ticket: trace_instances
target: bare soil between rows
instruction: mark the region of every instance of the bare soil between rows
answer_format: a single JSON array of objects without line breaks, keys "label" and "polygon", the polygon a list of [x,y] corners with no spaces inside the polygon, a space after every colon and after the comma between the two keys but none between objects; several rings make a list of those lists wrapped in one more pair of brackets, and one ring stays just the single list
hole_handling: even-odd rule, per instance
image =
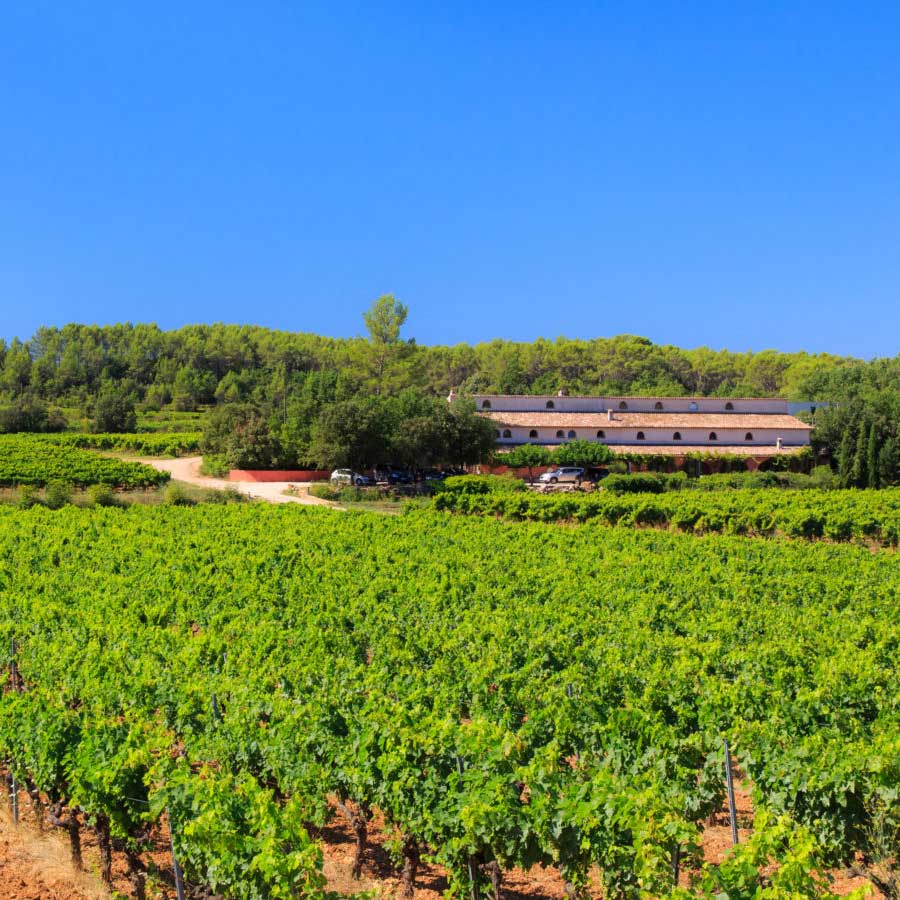
[{"label": "bare soil between rows", "polygon": [[[76,872],[71,865],[67,838],[60,830],[47,826],[41,831],[27,802],[22,802],[20,826],[14,827],[6,805],[0,811],[0,900],[108,900],[112,895],[99,878],[99,851],[91,830],[83,829],[84,872]],[[379,819],[372,823],[363,874],[358,880],[351,875],[355,844],[352,830],[342,816],[336,814],[332,822],[317,835],[323,842],[324,870],[329,890],[345,895],[369,892],[387,900],[400,897],[399,873],[391,859]],[[537,866],[528,871],[515,870],[503,873],[502,900],[566,900],[562,878],[556,869]],[[148,865],[147,897],[151,900],[175,900],[167,832],[154,834],[154,849],[143,857]],[[719,863],[731,845],[731,830],[727,814],[720,813],[704,828],[702,845],[706,860]],[[418,875],[414,900],[441,900],[448,885],[443,869],[423,863]],[[736,796],[740,840],[747,840],[753,813],[749,792],[738,786]],[[124,897],[134,897],[122,854],[114,854],[112,890]],[[835,871],[833,890],[843,895],[867,882]],[[597,898],[601,893],[595,879],[588,893]],[[691,873],[687,870],[681,874],[681,883],[687,887]],[[873,900],[880,896],[873,891]]]}]

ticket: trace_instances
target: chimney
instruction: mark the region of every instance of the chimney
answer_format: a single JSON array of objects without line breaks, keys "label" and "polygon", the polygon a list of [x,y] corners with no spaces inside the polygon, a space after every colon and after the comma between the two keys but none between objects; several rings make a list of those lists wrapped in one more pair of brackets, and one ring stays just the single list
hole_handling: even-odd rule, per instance
[{"label": "chimney", "polygon": [[568,395],[568,390],[564,388],[562,388],[557,392],[557,397],[561,397],[560,398],[569,396]]},{"label": "chimney", "polygon": [[778,437],[776,441],[776,449],[781,450],[783,446],[783,442],[781,437]]},{"label": "chimney", "polygon": [[607,410],[607,417],[609,422],[615,421],[614,420],[614,413],[612,409],[613,408],[611,408]]}]

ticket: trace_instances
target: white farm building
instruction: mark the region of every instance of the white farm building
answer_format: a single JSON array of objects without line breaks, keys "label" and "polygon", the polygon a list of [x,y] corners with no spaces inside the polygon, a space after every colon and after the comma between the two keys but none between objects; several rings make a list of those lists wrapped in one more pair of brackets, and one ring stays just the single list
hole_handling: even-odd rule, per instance
[{"label": "white farm building", "polygon": [[678,457],[696,453],[745,456],[759,463],[772,456],[794,454],[810,444],[811,426],[790,414],[788,401],[782,399],[685,397],[571,396],[561,391],[558,395],[535,396],[479,394],[474,396],[477,411],[496,425],[498,447],[511,447],[527,443],[554,446],[575,439],[602,442],[620,454],[662,455]]}]

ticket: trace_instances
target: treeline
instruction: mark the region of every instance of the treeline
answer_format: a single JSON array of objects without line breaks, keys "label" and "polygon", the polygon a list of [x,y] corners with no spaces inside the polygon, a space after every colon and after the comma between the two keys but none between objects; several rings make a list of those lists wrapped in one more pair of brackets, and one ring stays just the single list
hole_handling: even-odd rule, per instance
[{"label": "treeline", "polygon": [[472,345],[420,346],[413,340],[358,338],[340,339],[237,325],[197,325],[164,332],[153,324],[123,324],[102,327],[72,324],[59,328],[40,328],[29,341],[0,342],[0,398],[13,399],[24,394],[63,405],[89,406],[108,382],[126,389],[145,410],[171,405],[183,411],[214,403],[288,401],[299,392],[320,390],[320,379],[327,373],[335,377],[334,391],[343,397],[399,391],[411,387],[436,395],[446,395],[452,386],[459,392],[554,393],[563,386],[573,393],[750,396],[782,395],[807,400],[809,380],[853,364],[853,360],[824,354],[716,351],[706,348],[687,350],[628,335],[586,340],[540,339],[528,344],[499,340]]}]

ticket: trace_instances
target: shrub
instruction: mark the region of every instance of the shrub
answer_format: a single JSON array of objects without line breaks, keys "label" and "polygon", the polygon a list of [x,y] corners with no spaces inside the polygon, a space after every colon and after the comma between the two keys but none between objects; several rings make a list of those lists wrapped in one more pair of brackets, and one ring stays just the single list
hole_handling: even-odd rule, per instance
[{"label": "shrub", "polygon": [[335,502],[340,499],[340,491],[329,484],[325,483],[318,483],[310,486],[309,490],[309,494],[314,497],[325,500]]},{"label": "shrub", "polygon": [[601,483],[604,489],[614,494],[631,493],[662,493],[665,489],[665,484],[661,476],[650,474],[635,474],[633,475],[610,475]]},{"label": "shrub", "polygon": [[203,496],[203,502],[215,505],[222,505],[232,503],[238,503],[244,501],[244,496],[235,487],[228,487],[223,489],[217,489],[213,488],[205,490]]},{"label": "shrub", "polygon": [[447,477],[442,483],[435,486],[435,491],[469,495],[522,492],[526,490],[526,486],[523,481],[511,475],[467,475]]},{"label": "shrub", "polygon": [[43,402],[26,399],[21,399],[9,406],[0,408],[0,433],[20,433],[24,432],[45,433],[63,431],[67,426],[67,422],[60,409],[48,408]]},{"label": "shrub", "polygon": [[40,504],[35,487],[31,485],[24,484],[19,487],[17,506],[22,509],[27,509]]},{"label": "shrub", "polygon": [[91,505],[105,507],[115,506],[117,503],[114,492],[111,485],[100,483],[89,486],[87,490],[87,494]]},{"label": "shrub", "polygon": [[808,482],[811,487],[823,489],[835,489],[839,486],[839,481],[838,477],[828,465],[821,465],[813,468],[808,477]]},{"label": "shrub", "polygon": [[94,431],[104,433],[119,433],[134,432],[136,428],[136,418],[134,402],[126,393],[113,385],[107,385],[99,393],[94,405],[92,418]]},{"label": "shrub", "polygon": [[183,486],[180,483],[172,481],[166,487],[164,493],[164,504],[169,505],[182,506],[189,505],[193,505],[193,501],[188,495]]},{"label": "shrub", "polygon": [[213,477],[224,478],[228,476],[231,467],[229,465],[225,455],[218,453],[210,453],[203,456],[200,468],[201,474]]},{"label": "shrub", "polygon": [[46,490],[45,502],[48,508],[53,509],[58,509],[70,503],[72,499],[73,488],[70,483],[60,480],[53,480],[48,483]]}]

